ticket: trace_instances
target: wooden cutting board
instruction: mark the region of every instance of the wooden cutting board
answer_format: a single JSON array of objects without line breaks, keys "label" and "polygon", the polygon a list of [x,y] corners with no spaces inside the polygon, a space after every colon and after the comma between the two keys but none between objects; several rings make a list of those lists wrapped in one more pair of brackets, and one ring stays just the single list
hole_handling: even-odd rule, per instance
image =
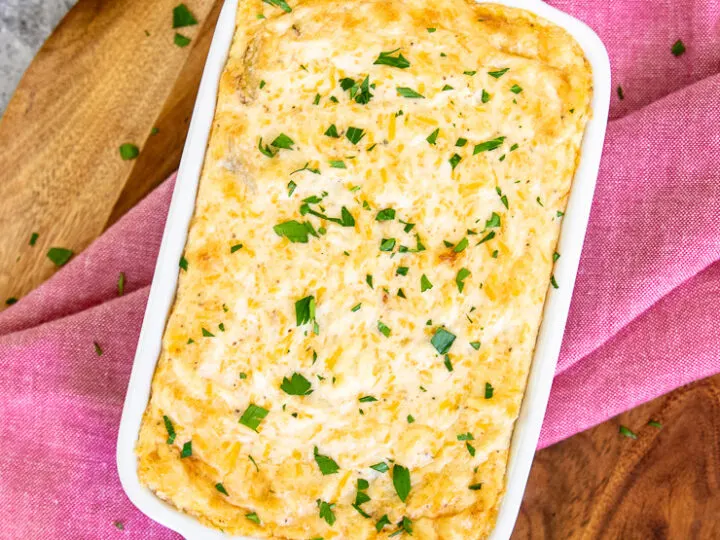
[{"label": "wooden cutting board", "polygon": [[[173,44],[172,11],[179,0],[79,0],[43,47],[24,76],[0,124],[0,310],[8,297],[21,297],[49,277],[56,269],[45,255],[49,246],[62,246],[78,253],[174,170],[179,161],[202,69],[222,1],[218,0],[185,0],[200,24],[179,30],[193,41],[184,49]],[[685,539],[720,538],[720,375],[678,390],[537,454],[514,539],[639,539],[660,538]],[[123,161],[117,148],[128,141],[142,149],[137,160]],[[638,435],[637,441],[618,434],[619,424],[630,426]],[[40,234],[35,247],[28,245],[33,232]],[[662,429],[647,425],[650,419],[660,420]]]}]

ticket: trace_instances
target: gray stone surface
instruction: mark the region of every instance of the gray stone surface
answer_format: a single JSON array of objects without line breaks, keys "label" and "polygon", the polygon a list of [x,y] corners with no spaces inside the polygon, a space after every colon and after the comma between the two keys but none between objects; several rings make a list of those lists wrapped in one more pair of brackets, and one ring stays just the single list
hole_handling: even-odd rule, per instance
[{"label": "gray stone surface", "polygon": [[0,0],[0,115],[4,111],[10,98],[28,65],[45,40],[60,20],[77,0]]}]

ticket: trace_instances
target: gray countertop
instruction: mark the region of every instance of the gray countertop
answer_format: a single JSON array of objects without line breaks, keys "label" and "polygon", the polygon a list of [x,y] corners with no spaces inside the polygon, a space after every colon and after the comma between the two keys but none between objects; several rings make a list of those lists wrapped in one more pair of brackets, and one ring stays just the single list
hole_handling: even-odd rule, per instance
[{"label": "gray countertop", "polygon": [[71,7],[75,4],[76,0],[0,0],[0,116],[5,109],[9,100],[23,73],[32,59],[52,30]]}]

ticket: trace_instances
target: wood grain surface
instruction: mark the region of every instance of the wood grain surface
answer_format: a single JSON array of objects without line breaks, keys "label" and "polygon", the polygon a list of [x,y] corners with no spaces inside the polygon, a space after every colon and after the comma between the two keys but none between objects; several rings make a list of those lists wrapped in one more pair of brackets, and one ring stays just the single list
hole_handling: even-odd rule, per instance
[{"label": "wood grain surface", "polygon": [[[21,82],[0,124],[0,310],[6,297],[20,297],[49,277],[55,269],[45,255],[51,245],[80,251],[177,167],[204,61],[220,6],[221,0],[185,0],[200,24],[179,31],[193,40],[187,48],[174,46],[171,13],[178,0],[80,0],[41,50]],[[720,539],[720,375],[676,391],[538,453],[513,539]],[[141,154],[135,161],[121,161],[117,147],[126,141],[139,145]],[[622,423],[637,433],[637,441],[623,436],[617,430]],[[41,234],[36,247],[30,247],[27,242],[34,231]],[[662,430],[647,424],[650,419],[661,421]]]}]

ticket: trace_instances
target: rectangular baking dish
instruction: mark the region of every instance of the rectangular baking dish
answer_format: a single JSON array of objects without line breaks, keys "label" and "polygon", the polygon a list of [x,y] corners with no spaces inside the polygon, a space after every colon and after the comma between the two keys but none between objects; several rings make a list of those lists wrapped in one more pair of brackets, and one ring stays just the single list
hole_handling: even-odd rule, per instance
[{"label": "rectangular baking dish", "polygon": [[[221,532],[211,529],[159,499],[139,482],[134,450],[144,411],[148,402],[156,363],[160,355],[163,332],[174,301],[179,273],[178,262],[183,252],[192,215],[200,176],[215,110],[219,80],[225,65],[235,28],[235,15],[239,0],[226,0],[220,15],[202,77],[167,219],[128,388],[118,435],[117,462],[120,479],[126,494],[135,505],[150,518],[192,540],[209,540],[229,538]],[[560,234],[558,251],[564,256],[555,263],[554,274],[561,285],[559,289],[549,288],[525,394],[513,434],[506,477],[506,490],[491,540],[503,540],[510,537],[517,517],[540,433],[564,332],[596,182],[607,121],[610,95],[610,66],[606,49],[596,34],[583,23],[538,0],[493,0],[494,3],[528,10],[567,30],[581,46],[593,70],[592,117],[587,125],[582,144],[580,162],[575,175]]]}]

